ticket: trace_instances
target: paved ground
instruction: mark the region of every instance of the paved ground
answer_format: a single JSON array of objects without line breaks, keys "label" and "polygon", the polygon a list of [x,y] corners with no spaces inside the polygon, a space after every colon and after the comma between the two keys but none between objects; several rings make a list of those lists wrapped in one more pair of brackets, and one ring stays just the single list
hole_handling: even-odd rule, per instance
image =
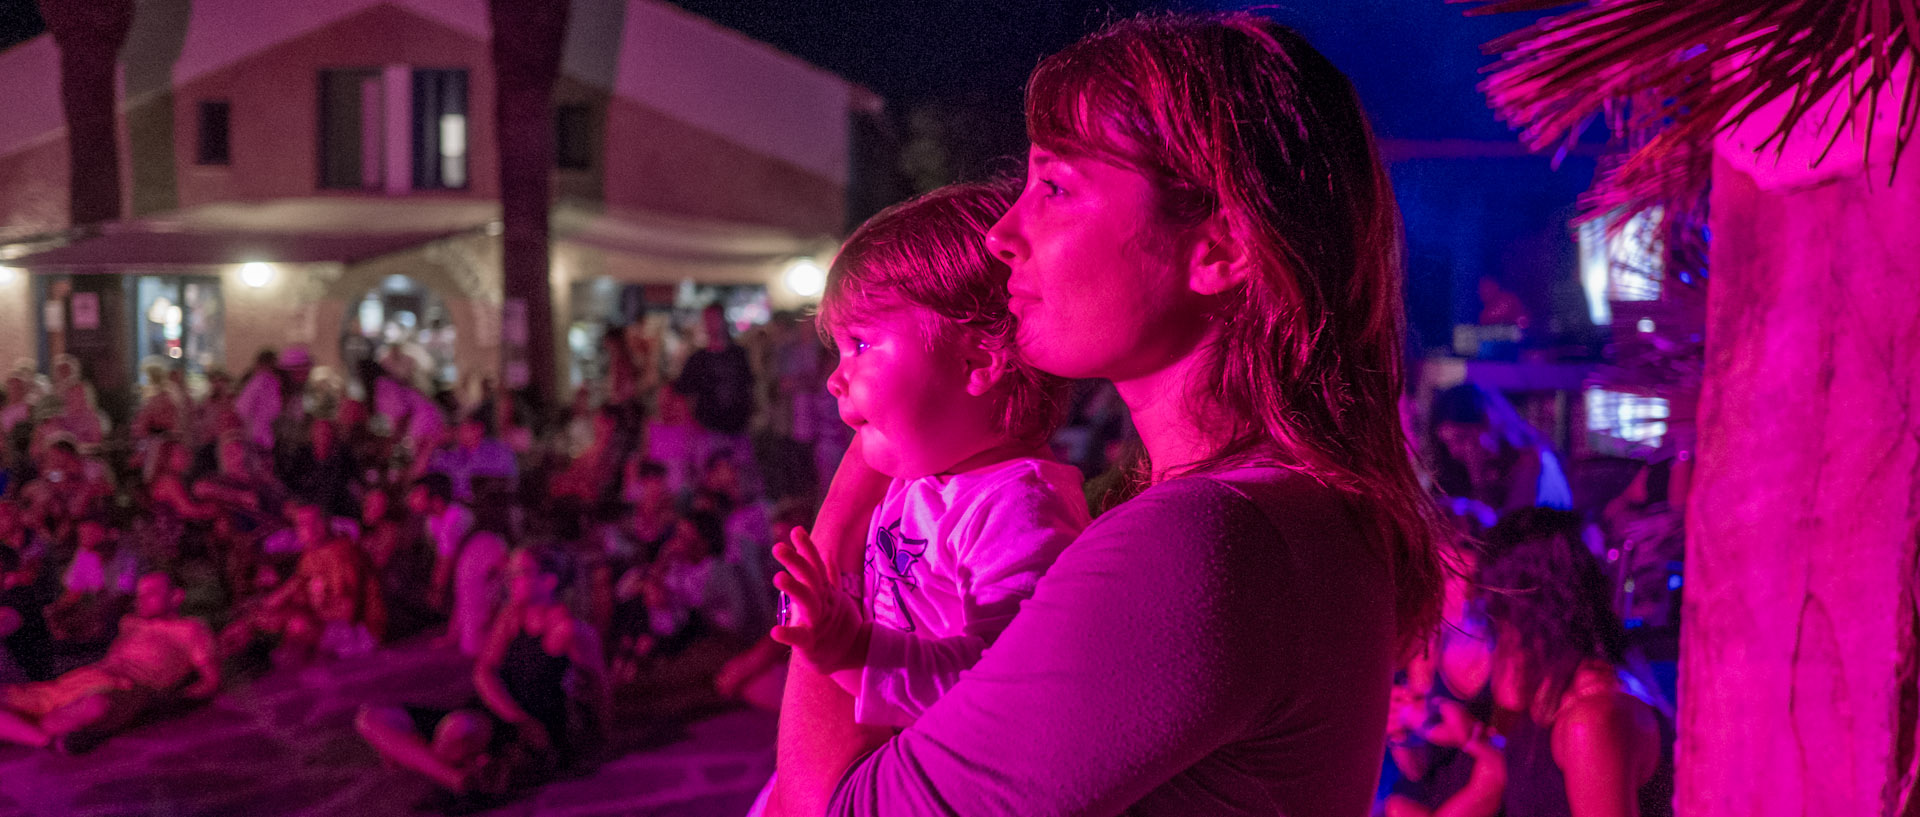
[{"label": "paved ground", "polygon": [[[416,646],[393,649],[366,659],[232,683],[210,704],[118,736],[86,756],[70,757],[0,745],[0,817],[240,816],[407,815],[431,792],[425,781],[385,767],[351,730],[356,707],[369,702],[407,702],[454,705],[470,696],[466,666],[455,654]],[[615,736],[616,756],[587,776],[557,781],[489,815],[740,817],[772,768],[773,715],[739,709],[707,711],[687,718],[642,717]]]}]

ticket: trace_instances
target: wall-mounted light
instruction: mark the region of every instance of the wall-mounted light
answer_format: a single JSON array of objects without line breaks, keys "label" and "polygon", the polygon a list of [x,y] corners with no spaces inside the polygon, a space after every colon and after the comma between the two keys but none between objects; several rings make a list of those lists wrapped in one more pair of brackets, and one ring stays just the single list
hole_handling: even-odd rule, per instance
[{"label": "wall-mounted light", "polygon": [[802,297],[811,298],[820,296],[824,290],[827,273],[817,262],[810,258],[803,257],[794,260],[787,267],[782,278],[787,288],[795,294]]},{"label": "wall-mounted light", "polygon": [[242,281],[251,288],[263,288],[273,280],[274,274],[273,265],[265,262],[249,262],[242,265],[241,272]]},{"label": "wall-mounted light", "polygon": [[9,285],[18,279],[19,271],[14,268],[5,266],[0,266],[0,285]]}]

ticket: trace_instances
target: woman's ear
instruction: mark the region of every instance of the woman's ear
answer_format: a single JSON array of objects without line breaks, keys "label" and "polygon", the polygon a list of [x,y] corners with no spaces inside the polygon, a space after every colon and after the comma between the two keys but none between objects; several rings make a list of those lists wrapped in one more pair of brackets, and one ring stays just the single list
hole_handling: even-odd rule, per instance
[{"label": "woman's ear", "polygon": [[1194,228],[1194,239],[1190,246],[1192,252],[1189,277],[1189,288],[1196,293],[1203,295],[1217,295],[1239,286],[1248,279],[1250,266],[1244,245],[1233,233],[1224,213],[1216,213]]},{"label": "woman's ear", "polygon": [[975,397],[985,396],[1003,381],[1013,365],[1012,352],[1006,347],[992,348],[975,347],[962,354],[962,361],[966,369],[967,382],[966,386],[968,394]]}]

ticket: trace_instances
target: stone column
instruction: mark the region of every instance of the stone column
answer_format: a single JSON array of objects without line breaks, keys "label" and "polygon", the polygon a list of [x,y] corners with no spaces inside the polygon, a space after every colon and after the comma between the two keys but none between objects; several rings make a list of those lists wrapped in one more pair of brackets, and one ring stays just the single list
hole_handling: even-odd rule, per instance
[{"label": "stone column", "polygon": [[1713,176],[1711,271],[1698,467],[1690,500],[1681,669],[1677,813],[1699,817],[1890,817],[1920,814],[1915,787],[1916,731],[1920,729],[1920,611],[1915,598],[1920,579],[1920,171],[1920,155],[1910,150],[1897,178],[1845,150],[1809,175],[1808,156],[1791,152],[1777,163],[1723,145]]}]

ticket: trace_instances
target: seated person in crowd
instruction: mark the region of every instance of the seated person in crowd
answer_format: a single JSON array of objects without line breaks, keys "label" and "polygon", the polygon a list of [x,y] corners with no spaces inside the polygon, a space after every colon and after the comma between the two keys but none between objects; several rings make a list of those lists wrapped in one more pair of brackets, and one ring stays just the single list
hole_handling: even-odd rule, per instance
[{"label": "seated person in crowd", "polygon": [[216,692],[219,682],[212,635],[204,623],[177,613],[183,594],[165,573],[153,572],[138,578],[133,614],[123,620],[105,658],[45,682],[20,684],[0,689],[0,740],[36,747],[55,745],[68,750],[80,750],[83,745],[122,729],[156,705],[179,699],[204,699]]},{"label": "seated person in crowd", "polygon": [[263,538],[283,526],[281,513],[284,491],[274,478],[256,465],[252,447],[243,436],[229,434],[218,442],[216,449],[216,470],[197,479],[190,490],[194,498],[210,505],[216,510],[212,541],[216,557],[224,563],[227,587],[236,599],[254,593],[258,550]]},{"label": "seated person in crowd", "polygon": [[71,534],[73,523],[98,509],[115,491],[110,469],[97,458],[82,456],[71,437],[56,435],[40,452],[36,460],[38,476],[22,487],[20,496],[25,505],[25,523],[55,540],[67,540]]},{"label": "seated person in crowd", "polygon": [[510,523],[510,505],[503,499],[487,499],[483,497],[471,531],[457,547],[452,585],[452,602],[447,639],[457,645],[464,655],[477,656],[485,646],[488,628],[495,616],[494,609],[509,548],[506,540]]},{"label": "seated person in crowd", "polygon": [[46,609],[47,618],[56,640],[81,644],[103,643],[111,637],[113,624],[124,612],[134,593],[139,568],[130,548],[123,547],[116,530],[105,520],[96,516],[81,520],[76,526],[77,548],[63,575],[61,595]]},{"label": "seated person in crowd", "polygon": [[681,520],[659,557],[650,564],[632,568],[622,576],[616,588],[616,626],[620,628],[619,654],[616,660],[616,677],[626,681],[637,675],[641,664],[649,658],[673,656],[706,635],[739,636],[745,610],[743,591],[724,569],[720,554],[725,545],[721,521],[712,515],[695,511]]},{"label": "seated person in crowd", "polygon": [[[715,689],[722,697],[738,700],[765,711],[778,711],[784,688],[789,648],[763,635],[754,645],[726,662],[715,676]],[[813,506],[802,500],[788,499],[774,508],[768,537],[774,542],[787,541],[795,527],[811,530],[814,521]]]},{"label": "seated person in crowd", "polygon": [[49,680],[52,676],[52,636],[43,609],[53,600],[46,584],[26,567],[18,551],[0,544],[0,684]]},{"label": "seated person in crowd", "polygon": [[449,608],[455,567],[459,549],[473,529],[474,515],[466,505],[453,500],[451,482],[447,475],[430,473],[414,481],[407,495],[407,508],[414,516],[424,519],[427,537],[435,553],[431,580],[427,598],[431,608],[444,614]]},{"label": "seated person in crowd", "polygon": [[465,415],[457,425],[451,443],[435,452],[425,463],[427,471],[448,476],[451,483],[453,499],[470,504],[474,499],[476,477],[494,480],[498,489],[511,495],[517,487],[518,470],[514,452],[492,434],[487,413],[476,410]]},{"label": "seated person in crowd", "polygon": [[331,420],[317,418],[309,421],[301,440],[292,441],[291,445],[283,444],[276,457],[276,474],[291,494],[319,505],[335,516],[353,517],[357,510],[354,489],[359,476],[359,463],[341,437],[339,426]]},{"label": "seated person in crowd", "polygon": [[373,651],[385,633],[386,617],[377,577],[370,561],[353,540],[329,533],[317,506],[305,505],[296,510],[296,526],[304,536],[318,539],[318,544],[302,551],[293,573],[272,592],[254,602],[221,633],[222,654],[233,655],[253,644],[261,636],[278,637],[277,656],[281,662],[304,662],[317,657],[352,657]]},{"label": "seated person in crowd", "polygon": [[621,495],[628,511],[608,533],[603,548],[610,559],[629,563],[646,563],[653,560],[671,536],[679,521],[676,494],[672,491],[667,469],[659,463],[636,456],[628,461],[624,470]]},{"label": "seated person in crowd", "polygon": [[488,643],[473,669],[477,701],[452,711],[416,707],[364,706],[355,722],[359,732],[384,759],[424,775],[452,795],[483,799],[501,794],[511,787],[539,781],[587,756],[605,736],[609,703],[598,636],[560,600],[573,571],[562,552],[545,546],[515,550],[508,563],[508,602],[494,622]]},{"label": "seated person in crowd", "polygon": [[368,558],[377,577],[389,621],[388,634],[390,638],[402,638],[427,627],[436,617],[426,600],[432,578],[434,554],[419,537],[419,525],[390,489],[376,488],[362,496],[360,523],[362,531],[359,545]]}]

